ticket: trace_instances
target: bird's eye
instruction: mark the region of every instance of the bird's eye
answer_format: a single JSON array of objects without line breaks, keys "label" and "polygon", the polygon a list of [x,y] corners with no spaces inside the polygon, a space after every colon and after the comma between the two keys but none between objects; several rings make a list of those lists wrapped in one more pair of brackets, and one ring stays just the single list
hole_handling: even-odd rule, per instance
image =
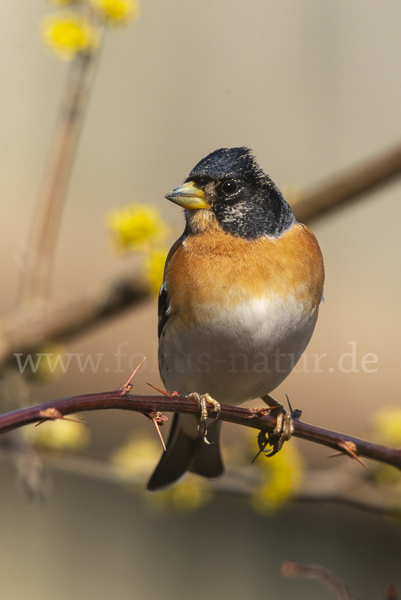
[{"label": "bird's eye", "polygon": [[228,180],[223,183],[221,188],[223,192],[227,195],[231,195],[235,193],[237,191],[238,187],[237,183],[236,182],[232,180]]}]

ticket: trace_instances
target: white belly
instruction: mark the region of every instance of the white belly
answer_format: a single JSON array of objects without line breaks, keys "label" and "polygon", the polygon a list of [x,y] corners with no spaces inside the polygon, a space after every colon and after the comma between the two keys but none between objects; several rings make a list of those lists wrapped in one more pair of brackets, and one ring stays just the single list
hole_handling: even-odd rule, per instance
[{"label": "white belly", "polygon": [[292,299],[284,301],[280,298],[273,302],[270,298],[257,300],[217,314],[212,306],[202,312],[203,322],[185,331],[176,326],[174,313],[170,317],[161,336],[159,354],[160,372],[167,391],[180,391],[183,395],[191,392],[208,393],[221,403],[236,404],[268,394],[284,380],[296,364],[311,338],[319,311],[306,312],[303,306]]}]

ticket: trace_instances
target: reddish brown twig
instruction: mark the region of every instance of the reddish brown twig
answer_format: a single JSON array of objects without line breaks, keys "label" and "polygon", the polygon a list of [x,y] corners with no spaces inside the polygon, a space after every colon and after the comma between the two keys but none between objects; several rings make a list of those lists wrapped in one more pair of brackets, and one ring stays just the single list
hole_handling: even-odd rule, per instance
[{"label": "reddish brown twig", "polygon": [[[60,399],[0,415],[0,434],[28,424],[43,420],[43,412],[51,408],[57,409],[63,416],[84,411],[115,409],[132,411],[148,415],[167,412],[177,412],[189,414],[197,414],[198,408],[190,398],[174,395],[169,397],[161,396],[139,396],[126,393],[122,394],[120,388],[115,391]],[[351,436],[317,427],[303,422],[295,419],[294,424],[295,431],[294,436],[329,447],[335,450],[343,450],[345,442],[352,442],[356,455],[385,463],[401,469],[401,450],[384,447]],[[220,419],[225,421],[254,428],[261,431],[271,432],[276,424],[276,419],[268,414],[257,414],[251,409],[222,405]]]}]

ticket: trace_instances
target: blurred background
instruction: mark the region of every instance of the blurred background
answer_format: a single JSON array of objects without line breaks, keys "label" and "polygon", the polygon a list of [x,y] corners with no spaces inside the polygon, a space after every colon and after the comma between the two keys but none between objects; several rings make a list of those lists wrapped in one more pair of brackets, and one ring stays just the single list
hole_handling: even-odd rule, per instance
[{"label": "blurred background", "polygon": [[[219,147],[245,145],[252,148],[262,167],[282,189],[304,189],[401,142],[401,4],[392,0],[353,2],[346,0],[206,0],[202,2],[141,0],[139,20],[126,28],[108,29],[99,55],[93,87],[73,169],[56,252],[51,288],[53,299],[80,294],[137,267],[138,257],[113,253],[105,214],[130,203],[145,203],[159,210],[170,227],[170,243],[183,232],[182,211],[162,197],[182,182],[198,160]],[[245,494],[218,492],[211,501],[193,512],[155,508],[140,491],[85,474],[48,471],[43,501],[29,500],[18,481],[22,471],[5,455],[0,467],[1,568],[3,593],[6,598],[111,598],[199,597],[220,598],[329,598],[331,594],[316,582],[283,580],[279,565],[285,559],[323,564],[347,583],[353,596],[368,600],[382,597],[385,584],[395,583],[401,592],[401,530],[397,520],[327,503],[290,503],[281,510],[260,514],[252,508]],[[304,361],[274,394],[283,403],[287,392],[294,406],[302,408],[304,421],[370,440],[376,410],[385,405],[400,407],[399,360],[401,269],[401,179],[396,180],[352,204],[309,223],[321,245],[326,267],[325,301]],[[0,156],[0,255],[2,279],[1,308],[4,320],[18,302],[21,267],[69,67],[46,48],[40,33],[40,21],[57,8],[41,0],[3,0],[0,6],[0,78],[2,82]],[[149,358],[134,381],[134,392],[150,394],[146,381],[160,386],[157,368],[157,300],[152,299],[68,343],[65,352],[102,355],[101,369],[81,372],[74,362],[63,377],[31,383],[28,403],[112,389],[123,383],[144,355]],[[133,433],[154,436],[152,425],[139,415],[114,410],[83,415],[92,437],[88,451],[108,457]],[[347,458],[327,459],[327,449],[295,441],[309,469],[347,468]],[[228,446],[245,434],[225,425],[225,439]],[[5,395],[2,411],[15,408]],[[146,462],[149,476],[158,455]],[[325,355],[316,370],[315,355]]]}]

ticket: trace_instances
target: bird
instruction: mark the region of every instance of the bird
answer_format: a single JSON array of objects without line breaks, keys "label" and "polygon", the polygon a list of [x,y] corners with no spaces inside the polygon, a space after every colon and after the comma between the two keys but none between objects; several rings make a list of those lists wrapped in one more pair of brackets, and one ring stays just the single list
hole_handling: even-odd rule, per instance
[{"label": "bird", "polygon": [[175,413],[166,448],[147,485],[148,491],[157,491],[173,485],[189,471],[209,479],[220,477],[225,471],[219,442],[221,423],[217,418],[207,427],[205,405],[210,402],[218,417],[220,404],[236,405],[260,398],[277,410],[277,430],[287,439],[291,436],[292,424],[288,414],[270,394],[289,375],[309,343],[316,324],[323,295],[324,269],[322,254],[316,237],[306,226],[298,222],[279,189],[259,165],[251,150],[246,147],[220,148],[206,156],[191,171],[183,184],[166,194],[167,199],[183,208],[185,213],[185,231],[169,250],[159,295],[159,372],[167,393],[179,392],[195,399],[201,407],[202,419],[197,421],[194,416]]}]

